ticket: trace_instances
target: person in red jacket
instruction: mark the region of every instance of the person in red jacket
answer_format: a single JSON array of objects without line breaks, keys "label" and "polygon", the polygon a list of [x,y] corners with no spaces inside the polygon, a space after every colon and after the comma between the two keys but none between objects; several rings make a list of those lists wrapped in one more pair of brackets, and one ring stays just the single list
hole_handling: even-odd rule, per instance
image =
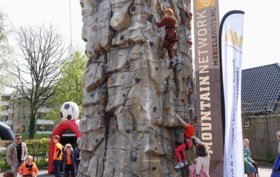
[{"label": "person in red jacket", "polygon": [[[184,143],[182,144],[174,150],[177,157],[179,163],[175,166],[175,170],[176,169],[182,168],[184,165],[188,165],[188,160],[187,162],[186,156],[184,152],[185,149],[188,150],[192,147],[192,142],[191,137],[194,136],[195,130],[193,126],[189,123],[188,124],[185,122],[176,114],[176,116],[181,122],[186,129],[184,135]],[[184,164],[181,159],[180,153],[182,154],[184,160]]]},{"label": "person in red jacket", "polygon": [[18,169],[19,175],[22,175],[24,177],[37,177],[38,173],[38,169],[35,163],[32,162],[32,158],[33,160],[32,156],[27,156],[25,161],[26,162],[22,164]]},{"label": "person in red jacket", "polygon": [[174,13],[172,9],[166,9],[165,12],[165,18],[160,22],[159,23],[157,19],[155,19],[157,27],[161,28],[161,27],[165,26],[165,30],[166,34],[164,38],[164,43],[162,51],[160,55],[160,58],[164,58],[166,50],[168,50],[168,54],[170,59],[170,64],[169,69],[172,69],[174,66],[174,56],[172,51],[173,47],[177,41],[177,38],[176,31],[178,27],[177,25],[177,21],[173,16]]}]

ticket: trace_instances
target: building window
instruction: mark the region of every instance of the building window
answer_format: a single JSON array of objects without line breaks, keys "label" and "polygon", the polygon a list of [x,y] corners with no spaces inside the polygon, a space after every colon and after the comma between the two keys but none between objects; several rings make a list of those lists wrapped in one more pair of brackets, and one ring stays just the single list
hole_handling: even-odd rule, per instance
[{"label": "building window", "polygon": [[25,125],[22,125],[22,127],[21,131],[23,132],[27,131],[25,129]]},{"label": "building window", "polygon": [[22,114],[22,116],[21,120],[26,120],[26,115],[24,114]]}]

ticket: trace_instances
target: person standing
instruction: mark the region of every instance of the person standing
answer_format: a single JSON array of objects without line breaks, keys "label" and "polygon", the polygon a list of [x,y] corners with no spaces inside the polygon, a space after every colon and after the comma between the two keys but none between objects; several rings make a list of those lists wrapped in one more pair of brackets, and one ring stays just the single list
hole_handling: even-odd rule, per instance
[{"label": "person standing", "polygon": [[280,152],[280,131],[279,131],[275,134],[277,135],[278,143],[278,155]]},{"label": "person standing", "polygon": [[73,149],[71,144],[66,144],[64,152],[62,156],[62,164],[63,162],[62,166],[63,166],[62,168],[65,173],[65,177],[69,177],[69,172],[71,172],[72,177],[75,177],[75,157],[74,159]]},{"label": "person standing", "polygon": [[55,177],[61,177],[61,167],[62,153],[63,153],[62,151],[63,147],[59,142],[60,138],[59,135],[55,135],[53,138],[53,140],[55,144],[53,159],[54,160],[53,162],[53,166]]},{"label": "person standing", "polygon": [[8,146],[7,155],[6,153],[6,158],[9,164],[10,166],[11,164],[11,170],[15,173],[15,177],[17,177],[18,168],[22,165],[25,160],[27,156],[27,147],[25,143],[21,142],[22,138],[23,137],[19,134],[15,135],[15,142]]},{"label": "person standing", "polygon": [[75,148],[73,154],[74,152],[74,158],[76,169],[76,177],[78,174],[78,169],[81,157],[81,153],[79,147],[80,138],[78,138],[77,141],[78,146]]}]

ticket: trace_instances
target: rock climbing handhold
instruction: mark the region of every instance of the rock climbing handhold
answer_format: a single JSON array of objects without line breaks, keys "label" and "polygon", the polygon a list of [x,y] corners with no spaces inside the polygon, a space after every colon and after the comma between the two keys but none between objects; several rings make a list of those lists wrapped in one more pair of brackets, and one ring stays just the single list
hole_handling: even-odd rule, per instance
[{"label": "rock climbing handhold", "polygon": [[191,96],[193,92],[191,91],[189,91],[189,93]]},{"label": "rock climbing handhold", "polygon": [[118,17],[117,19],[116,17],[115,20],[118,24],[119,20]]},{"label": "rock climbing handhold", "polygon": [[121,35],[120,40],[123,40],[124,38],[124,36],[122,36]]},{"label": "rock climbing handhold", "polygon": [[171,85],[170,90],[173,90],[174,87],[172,86]]},{"label": "rock climbing handhold", "polygon": [[84,4],[80,4],[82,8],[84,8]]},{"label": "rock climbing handhold", "polygon": [[157,137],[157,134],[154,136]]},{"label": "rock climbing handhold", "polygon": [[108,82],[110,85],[114,83],[114,78],[110,77],[109,79],[108,77]]},{"label": "rock climbing handhold", "polygon": [[93,25],[91,29],[94,31],[96,30],[96,25],[94,25],[94,27]]},{"label": "rock climbing handhold", "polygon": [[135,51],[138,51],[138,47],[135,47]]},{"label": "rock climbing handhold", "polygon": [[174,104],[174,102],[171,102],[171,106],[175,105]]},{"label": "rock climbing handhold", "polygon": [[126,132],[127,133],[129,134],[131,131],[130,129],[127,129]]},{"label": "rock climbing handhold", "polygon": [[133,5],[131,8],[131,10],[133,13],[136,9],[137,8]]},{"label": "rock climbing handhold", "polygon": [[98,18],[96,18],[95,21],[98,21]]},{"label": "rock climbing handhold", "polygon": [[102,95],[102,98],[106,97],[104,96],[106,95]]},{"label": "rock climbing handhold", "polygon": [[153,111],[156,112],[157,108],[158,107],[153,107]]},{"label": "rock climbing handhold", "polygon": [[112,134],[114,131],[114,129],[112,129],[111,132]]},{"label": "rock climbing handhold", "polygon": [[99,156],[102,156],[102,151],[100,151],[99,154]]},{"label": "rock climbing handhold", "polygon": [[150,46],[153,46],[154,43],[153,42],[149,42]]},{"label": "rock climbing handhold", "polygon": [[179,68],[179,72],[183,71],[182,70],[182,68]]},{"label": "rock climbing handhold", "polygon": [[163,0],[166,2],[167,2],[167,0]]},{"label": "rock climbing handhold", "polygon": [[186,111],[189,111],[188,107],[187,109],[186,107]]},{"label": "rock climbing handhold", "polygon": [[135,78],[136,83],[138,84],[141,80],[140,78]]},{"label": "rock climbing handhold", "polygon": [[124,164],[125,168],[127,165],[125,162]]},{"label": "rock climbing handhold", "polygon": [[89,54],[92,55],[92,51],[88,51]]},{"label": "rock climbing handhold", "polygon": [[178,57],[176,60],[177,64],[179,61]]},{"label": "rock climbing handhold", "polygon": [[99,76],[96,76],[96,79],[99,79]]},{"label": "rock climbing handhold", "polygon": [[184,102],[184,99],[181,99],[181,102]]},{"label": "rock climbing handhold", "polygon": [[181,23],[184,24],[185,24],[185,21],[183,19]]},{"label": "rock climbing handhold", "polygon": [[187,77],[187,80],[190,80],[190,77]]},{"label": "rock climbing handhold", "polygon": [[95,138],[95,142],[97,143],[98,142],[98,138]]},{"label": "rock climbing handhold", "polygon": [[196,120],[197,119],[193,118],[193,122],[196,122]]},{"label": "rock climbing handhold", "polygon": [[92,74],[89,74],[90,79],[92,76]]},{"label": "rock climbing handhold", "polygon": [[93,93],[90,93],[90,97],[92,98],[93,97]]},{"label": "rock climbing handhold", "polygon": [[131,159],[131,161],[136,161],[137,159],[137,157],[136,156],[132,156]]},{"label": "rock climbing handhold", "polygon": [[96,13],[97,9],[97,8],[93,8],[93,9]]},{"label": "rock climbing handhold", "polygon": [[176,172],[178,172],[180,171],[180,168],[178,168],[174,170],[176,170]]},{"label": "rock climbing handhold", "polygon": [[105,44],[105,42],[100,43],[102,44],[103,47]]},{"label": "rock climbing handhold", "polygon": [[158,67],[156,67],[156,70],[158,70]]},{"label": "rock climbing handhold", "polygon": [[156,150],[157,150],[157,147],[153,148]]},{"label": "rock climbing handhold", "polygon": [[123,97],[125,97],[125,94],[123,94]]},{"label": "rock climbing handhold", "polygon": [[112,40],[113,43],[117,41],[116,40],[114,37]]},{"label": "rock climbing handhold", "polygon": [[174,134],[177,135],[178,135],[178,130],[175,130]]},{"label": "rock climbing handhold", "polygon": [[115,124],[116,128],[118,128],[118,124]]},{"label": "rock climbing handhold", "polygon": [[151,24],[152,22],[152,18],[149,18],[148,20]]},{"label": "rock climbing handhold", "polygon": [[156,170],[157,168],[158,167],[153,167],[152,170]]},{"label": "rock climbing handhold", "polygon": [[97,108],[93,108],[93,112],[97,112]]},{"label": "rock climbing handhold", "polygon": [[99,45],[98,44],[94,44],[94,47],[97,48],[98,48]]},{"label": "rock climbing handhold", "polygon": [[142,107],[140,106],[138,106],[138,111],[141,111],[142,109]]},{"label": "rock climbing handhold", "polygon": [[143,134],[139,134],[139,136],[141,139],[145,136]]},{"label": "rock climbing handhold", "polygon": [[173,150],[171,147],[169,150],[170,154]]},{"label": "rock climbing handhold", "polygon": [[124,78],[124,74],[121,74],[120,77],[122,80]]},{"label": "rock climbing handhold", "polygon": [[193,16],[192,12],[191,14],[190,12],[190,16]]}]

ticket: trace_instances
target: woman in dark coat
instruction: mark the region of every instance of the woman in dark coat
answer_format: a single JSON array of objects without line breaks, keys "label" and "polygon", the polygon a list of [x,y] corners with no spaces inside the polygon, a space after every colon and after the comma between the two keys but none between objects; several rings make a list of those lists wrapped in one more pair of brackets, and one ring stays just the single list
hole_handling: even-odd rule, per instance
[{"label": "woman in dark coat", "polygon": [[65,173],[65,177],[69,177],[69,172],[71,172],[72,177],[75,177],[75,161],[74,156],[73,149],[71,144],[66,144],[65,149],[64,147],[64,152],[62,156],[62,168]]}]

